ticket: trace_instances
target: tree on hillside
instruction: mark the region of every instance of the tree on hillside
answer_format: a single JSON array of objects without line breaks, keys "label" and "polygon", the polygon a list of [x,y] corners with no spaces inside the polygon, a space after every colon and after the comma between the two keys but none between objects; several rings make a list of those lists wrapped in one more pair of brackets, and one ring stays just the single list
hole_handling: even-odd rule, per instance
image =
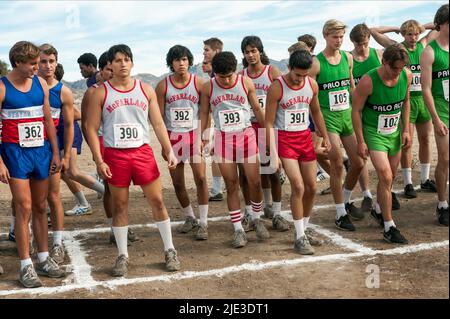
[{"label": "tree on hillside", "polygon": [[5,76],[9,71],[10,73],[10,70],[8,66],[8,64],[1,60],[0,61],[0,76]]}]

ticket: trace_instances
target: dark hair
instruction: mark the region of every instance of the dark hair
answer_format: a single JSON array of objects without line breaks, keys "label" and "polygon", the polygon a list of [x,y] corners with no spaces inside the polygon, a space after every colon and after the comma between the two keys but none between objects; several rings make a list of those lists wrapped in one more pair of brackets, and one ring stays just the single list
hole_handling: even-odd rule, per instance
[{"label": "dark hair", "polygon": [[77,63],[81,63],[87,66],[91,65],[95,68],[97,68],[97,59],[95,55],[91,53],[84,53],[78,58]]},{"label": "dark hair", "polygon": [[174,60],[180,59],[186,56],[189,62],[189,67],[192,67],[194,58],[190,50],[186,47],[180,45],[176,45],[172,47],[171,47],[168,52],[166,56],[166,63],[172,72],[174,72],[174,69],[172,65]]},{"label": "dark hair", "polygon": [[110,48],[108,51],[108,61],[111,62],[113,61],[117,53],[121,53],[130,58],[130,59],[133,63],[133,55],[131,49],[127,45],[123,44],[119,44],[111,47]]},{"label": "dark hair", "polygon": [[317,43],[317,41],[315,37],[309,34],[305,34],[298,37],[297,40],[300,41],[304,42],[311,50],[312,51],[313,51]]},{"label": "dark hair", "polygon": [[231,72],[235,72],[237,67],[237,62],[236,58],[232,52],[227,51],[223,51],[215,55],[212,61],[212,68],[214,73],[219,74],[227,74]]},{"label": "dark hair", "polygon": [[350,33],[350,37],[351,41],[358,43],[360,43],[367,37],[371,38],[370,37],[370,30],[365,23],[360,23],[362,24],[358,24],[353,27]]},{"label": "dark hair", "polygon": [[56,62],[58,59],[58,52],[55,47],[54,48],[51,44],[45,43],[46,44],[42,44],[39,48],[41,52],[47,55],[49,55],[53,54],[55,56]]},{"label": "dark hair", "polygon": [[16,69],[16,63],[20,62],[24,63],[37,58],[40,54],[40,49],[34,44],[30,42],[26,41],[19,41],[13,45],[9,52],[9,59],[12,67]]},{"label": "dark hair", "polygon": [[213,37],[208,39],[207,39],[203,41],[204,45],[206,45],[210,46],[212,50],[215,50],[222,51],[223,47],[223,42],[219,39],[215,37]]},{"label": "dark hair", "polygon": [[64,75],[64,69],[62,64],[58,63],[55,69],[54,75],[57,81],[61,81]]},{"label": "dark hair", "polygon": [[435,28],[437,31],[440,31],[440,25],[442,25],[446,23],[449,23],[449,4],[444,4],[446,5],[443,5],[438,9],[434,18],[434,22]]},{"label": "dark hair", "polygon": [[288,65],[289,65],[291,69],[297,68],[300,69],[306,70],[310,68],[313,62],[313,58],[311,54],[306,50],[295,50],[290,56]]},{"label": "dark hair", "polygon": [[389,46],[384,50],[383,55],[382,57],[384,61],[392,67],[394,66],[395,62],[399,61],[403,61],[406,64],[410,63],[409,62],[409,55],[405,48],[402,44],[398,43]]},{"label": "dark hair", "polygon": [[[256,36],[245,36],[241,43],[241,50],[244,55],[245,53],[246,47],[248,46],[256,48],[260,52],[261,58],[261,62],[265,65],[271,64],[270,63],[269,59],[267,56],[264,51],[264,48],[262,42],[260,38]],[[244,67],[248,67],[248,65],[249,65],[247,61],[244,56],[242,62]]]},{"label": "dark hair", "polygon": [[104,51],[99,58],[98,63],[99,65],[99,69],[102,70],[105,68],[108,63],[108,51]]}]

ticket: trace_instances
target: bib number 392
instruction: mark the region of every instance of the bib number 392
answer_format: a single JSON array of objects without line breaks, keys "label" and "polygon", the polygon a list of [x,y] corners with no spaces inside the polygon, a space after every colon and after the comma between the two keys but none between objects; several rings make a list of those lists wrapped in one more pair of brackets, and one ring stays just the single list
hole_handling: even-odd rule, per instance
[{"label": "bib number 392", "polygon": [[397,129],[399,122],[400,117],[400,113],[396,114],[379,115],[378,120],[378,133],[382,135],[389,135],[395,132]]},{"label": "bib number 392", "polygon": [[184,128],[192,128],[193,126],[193,109],[191,108],[174,108],[170,110],[171,114],[171,119],[173,127]]},{"label": "bib number 392", "polygon": [[333,111],[342,111],[347,109],[350,107],[349,100],[349,91],[347,90],[341,90],[337,91],[333,91],[329,92],[329,102],[330,110]]},{"label": "bib number 392", "polygon": [[133,148],[141,146],[143,143],[143,130],[141,124],[114,124],[114,144],[116,148]]},{"label": "bib number 392", "polygon": [[222,131],[227,132],[242,130],[244,125],[244,117],[243,110],[222,110],[224,111],[220,111],[219,115],[220,127]]},{"label": "bib number 392", "polygon": [[28,123],[22,123],[18,124],[19,142],[20,147],[38,147],[44,145],[44,126],[42,122],[32,122]]}]

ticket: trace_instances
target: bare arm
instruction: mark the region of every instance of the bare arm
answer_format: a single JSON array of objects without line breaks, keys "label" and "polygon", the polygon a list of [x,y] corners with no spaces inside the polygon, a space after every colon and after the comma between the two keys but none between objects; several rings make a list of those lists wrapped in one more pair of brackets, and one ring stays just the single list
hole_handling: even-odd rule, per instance
[{"label": "bare arm", "polygon": [[[9,171],[5,165],[3,161],[1,155],[0,157],[0,181],[7,184],[10,178]],[[4,85],[2,81],[0,81],[0,111],[1,113],[2,104],[4,100],[5,96],[5,89]]]},{"label": "bare arm", "polygon": [[69,88],[63,85],[61,94],[63,119],[64,119],[64,148],[65,152],[62,161],[62,170],[64,171],[69,168],[69,164],[74,136],[74,116],[73,95]]},{"label": "bare arm", "polygon": [[427,30],[431,30],[426,35],[419,40],[419,42],[421,42],[424,47],[433,40],[437,38],[439,34],[439,32],[435,30],[435,28],[434,23],[431,22],[424,25],[422,26]]},{"label": "bare arm", "polygon": [[85,122],[86,134],[85,132],[86,138],[89,142],[88,144],[93,155],[94,161],[97,166],[97,170],[103,164],[103,160],[100,149],[100,143],[98,137],[98,130],[100,126],[102,117],[102,103],[105,96],[105,88],[102,86],[93,91],[92,95],[89,99],[89,104],[86,110],[86,116],[83,122]]},{"label": "bare arm", "polygon": [[311,68],[308,73],[308,74],[312,79],[317,80],[317,78],[320,72],[320,64],[319,60],[315,57],[314,56],[313,61]]},{"label": "bare arm", "polygon": [[350,83],[350,94],[355,88],[355,84],[353,76],[353,57],[350,53],[346,52],[344,53],[347,55],[349,67]]},{"label": "bare arm", "polygon": [[358,144],[358,155],[363,158],[366,159],[368,155],[368,150],[364,140],[362,128],[362,121],[361,117],[364,106],[368,98],[372,93],[373,87],[371,78],[367,75],[364,75],[359,82],[358,85],[352,93],[352,122]]},{"label": "bare arm", "polygon": [[320,133],[323,138],[323,144],[327,151],[328,152],[331,148],[331,144],[329,140],[326,127],[321,110],[320,111],[320,106],[318,98],[318,94],[319,90],[317,82],[314,80],[312,80],[312,86],[314,95],[310,104],[310,109],[312,118],[317,129]]},{"label": "bare arm", "polygon": [[385,48],[393,44],[397,43],[396,41],[388,37],[385,33],[393,32],[400,33],[400,28],[398,27],[386,26],[382,26],[378,27],[370,28],[370,32],[373,37],[375,41]]},{"label": "bare arm", "polygon": [[81,126],[82,132],[89,146],[89,141],[87,131],[87,123],[88,109],[90,105],[90,101],[89,101],[92,96],[95,89],[94,87],[90,87],[84,94],[81,104]]},{"label": "bare arm", "polygon": [[410,125],[409,126],[410,120],[410,84],[412,80],[412,74],[410,70],[409,69],[405,69],[407,74],[408,84],[407,90],[402,109],[402,115],[401,113],[402,123],[402,144],[405,149],[410,147],[412,142],[411,139],[409,131]]},{"label": "bare arm", "polygon": [[272,164],[278,163],[278,155],[277,148],[275,142],[274,122],[275,122],[278,105],[282,95],[282,89],[279,81],[274,81],[270,86],[267,94],[266,101],[265,127],[266,129],[266,151],[269,151],[270,156]]},{"label": "bare arm", "polygon": [[272,80],[273,81],[282,75],[281,71],[276,67],[275,66],[271,66],[269,72],[269,74]]},{"label": "bare arm", "polygon": [[261,127],[264,127],[264,111],[260,106],[260,105],[256,96],[256,92],[255,87],[252,81],[252,80],[247,77],[244,77],[244,83],[247,89],[248,95],[248,100],[251,107],[252,108],[256,118]]},{"label": "bare arm", "polygon": [[200,111],[199,109],[200,114],[199,115],[201,127],[201,131],[202,141],[209,142],[209,136],[210,136],[209,132],[204,133],[206,129],[209,128],[210,122],[210,96],[211,84],[208,80],[208,82],[204,83],[200,89]]},{"label": "bare arm", "polygon": [[164,118],[165,100],[166,84],[166,80],[164,79],[157,84],[155,90],[160,111],[162,117]]}]

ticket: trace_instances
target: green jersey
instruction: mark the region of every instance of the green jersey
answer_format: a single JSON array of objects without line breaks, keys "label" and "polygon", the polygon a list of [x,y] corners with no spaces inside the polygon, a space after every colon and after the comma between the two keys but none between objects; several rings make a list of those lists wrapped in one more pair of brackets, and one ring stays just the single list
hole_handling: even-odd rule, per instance
[{"label": "green jersey", "polygon": [[407,93],[408,81],[406,70],[402,70],[396,85],[389,87],[384,84],[377,71],[379,67],[368,72],[368,75],[371,77],[373,86],[372,93],[368,98],[365,104],[362,115],[362,121],[364,129],[375,134],[392,137],[399,136],[399,125],[403,104]]},{"label": "green jersey", "polygon": [[405,43],[402,43],[408,53],[409,57],[409,67],[412,73],[412,80],[410,86],[410,96],[413,97],[418,96],[422,96],[422,89],[420,79],[421,74],[420,61],[420,56],[422,53],[424,48],[421,42],[417,42],[416,47],[414,50],[408,48]]},{"label": "green jersey", "polygon": [[369,71],[380,66],[381,65],[378,56],[377,52],[375,48],[370,48],[369,50],[369,54],[368,58],[361,62],[359,62],[355,59],[353,59],[353,69],[352,71],[354,80],[356,85],[358,84],[360,79],[364,75]]},{"label": "green jersey", "polygon": [[434,61],[432,67],[432,94],[434,99],[438,98],[442,98],[448,102],[449,102],[449,52],[442,49],[438,44],[436,40],[434,40],[429,43],[429,46],[433,49],[434,53]]},{"label": "green jersey", "polygon": [[325,57],[322,52],[316,56],[320,63],[320,73],[317,78],[317,82],[319,87],[319,92],[318,97],[321,108],[327,110],[334,112],[351,112],[350,107],[351,107],[350,94],[350,73],[348,59],[346,54],[344,51],[340,51],[341,58],[339,64],[335,65],[330,64]]}]

